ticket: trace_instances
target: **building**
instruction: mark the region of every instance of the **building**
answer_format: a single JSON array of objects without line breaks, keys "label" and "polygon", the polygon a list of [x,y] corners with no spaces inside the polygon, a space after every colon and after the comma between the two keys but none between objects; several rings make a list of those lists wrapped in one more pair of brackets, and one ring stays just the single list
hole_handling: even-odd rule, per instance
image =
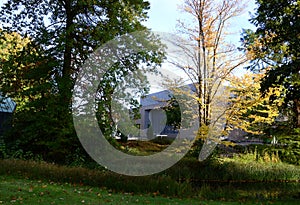
[{"label": "building", "polygon": [[[152,130],[154,137],[161,136],[165,136],[170,138],[174,138],[178,135],[178,130],[174,129],[174,127],[170,125],[166,125],[166,116],[161,109],[167,106],[168,100],[170,100],[172,96],[172,92],[169,90],[165,90],[158,92],[147,95],[140,99],[140,106],[141,104],[140,113],[140,119],[136,121],[141,130],[148,132],[150,127]],[[227,140],[239,143],[249,141],[247,137],[248,133],[240,129],[234,129],[229,132],[228,136],[224,136],[219,139],[223,140]],[[194,92],[195,88],[192,83],[188,85],[192,92]],[[143,136],[149,137],[149,134],[143,132]]]},{"label": "building", "polygon": [[[159,136],[163,136],[171,138],[175,138],[179,132],[171,125],[166,125],[166,116],[162,108],[166,107],[173,94],[170,90],[164,90],[155,93],[149,94],[141,98],[140,101],[141,108],[140,109],[140,119],[136,121],[141,131],[149,132],[149,128],[150,129],[154,137]],[[196,90],[193,84],[189,84],[188,87],[192,92]],[[149,138],[149,133],[145,133],[144,132],[143,136],[148,136]]]}]

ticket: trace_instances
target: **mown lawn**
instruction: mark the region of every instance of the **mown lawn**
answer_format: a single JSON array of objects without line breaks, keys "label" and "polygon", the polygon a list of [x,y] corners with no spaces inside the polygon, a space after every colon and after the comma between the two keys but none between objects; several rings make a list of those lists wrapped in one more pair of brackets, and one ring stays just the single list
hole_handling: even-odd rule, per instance
[{"label": "mown lawn", "polygon": [[115,205],[124,204],[154,204],[158,205],[169,204],[179,204],[216,205],[225,204],[223,205],[236,204],[298,204],[297,201],[238,201],[234,202],[216,201],[205,201],[195,198],[186,198],[182,199],[178,198],[172,198],[165,196],[161,196],[157,193],[153,193],[140,195],[136,195],[132,193],[114,193],[104,188],[84,186],[79,184],[59,183],[49,181],[33,180],[19,178],[5,175],[0,175],[0,204],[28,204],[32,205],[37,204],[66,204],[70,205],[75,204],[117,204]]}]

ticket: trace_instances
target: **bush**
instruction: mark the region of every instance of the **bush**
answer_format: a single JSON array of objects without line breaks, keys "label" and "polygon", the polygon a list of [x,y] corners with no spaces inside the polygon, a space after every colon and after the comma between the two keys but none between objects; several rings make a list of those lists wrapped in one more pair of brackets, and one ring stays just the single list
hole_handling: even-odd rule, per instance
[{"label": "bush", "polygon": [[149,141],[160,145],[170,145],[174,140],[174,139],[166,137],[156,137],[153,139]]},{"label": "bush", "polygon": [[[184,197],[197,196],[208,199],[235,198],[241,191],[247,196],[251,195],[255,198],[256,194],[265,198],[280,197],[287,196],[288,190],[294,195],[298,194],[294,190],[299,190],[299,183],[286,183],[287,181],[294,182],[299,181],[300,176],[299,167],[292,165],[288,165],[281,163],[274,164],[274,163],[243,162],[236,159],[228,159],[200,162],[192,158],[184,158],[175,165],[162,173],[150,176],[138,177],[134,177],[119,175],[111,172],[101,167],[93,170],[81,167],[69,167],[46,163],[41,161],[39,162],[5,159],[7,160],[0,160],[0,174],[4,175],[8,174],[12,176],[62,183],[68,183],[76,185],[85,185],[105,188],[115,192],[123,192],[139,194],[154,193],[163,195]],[[271,184],[275,184],[273,189],[284,188],[282,191],[280,189],[276,191],[277,195],[273,195],[269,190]]]},{"label": "bush", "polygon": [[280,132],[277,132],[276,135],[278,139],[278,144],[280,145],[275,146],[274,150],[277,150],[279,153],[280,159],[284,162],[286,162],[292,164],[300,165],[300,128],[296,128],[298,129],[294,129],[291,133],[285,133],[284,131]]},{"label": "bush", "polygon": [[194,193],[191,185],[186,182],[178,182],[169,176],[163,175],[158,175],[139,177],[134,177],[119,175],[103,169],[101,170],[92,170],[81,167],[67,167],[43,162],[39,162],[18,160],[13,160],[0,160],[0,174],[6,174],[34,179],[64,183],[79,184],[106,188],[116,192],[133,192],[137,194],[140,193],[158,193],[170,196],[192,196]]}]

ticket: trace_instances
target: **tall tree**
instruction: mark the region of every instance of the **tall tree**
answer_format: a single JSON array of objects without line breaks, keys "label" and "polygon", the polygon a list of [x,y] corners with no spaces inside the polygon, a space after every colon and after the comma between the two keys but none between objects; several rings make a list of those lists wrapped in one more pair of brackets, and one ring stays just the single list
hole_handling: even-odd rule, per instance
[{"label": "tall tree", "polygon": [[[37,46],[33,49],[33,45],[34,46],[29,38],[24,38],[19,34],[15,32],[10,33],[4,31],[0,31],[0,49],[1,47],[0,55],[1,63],[0,68],[1,84],[1,92],[5,93],[9,97],[13,98],[18,105],[17,109],[20,110],[24,109],[24,104],[30,101],[30,99],[37,98],[37,95],[42,95],[41,91],[33,91],[33,86],[36,90],[42,82],[42,75],[45,80],[45,75],[43,67],[39,67],[38,74],[35,68],[40,64],[47,62],[43,61],[42,52]],[[31,47],[30,51],[26,48],[30,46]]]},{"label": "tall tree", "polygon": [[219,1],[209,0],[185,0],[182,6],[182,11],[188,15],[187,21],[179,21],[179,31],[183,36],[183,37],[188,39],[187,42],[179,42],[175,44],[183,51],[181,51],[190,61],[184,61],[176,60],[171,62],[177,67],[184,71],[190,80],[194,85],[196,89],[196,97],[198,101],[198,115],[200,125],[204,125],[209,126],[212,122],[212,106],[218,95],[222,89],[222,85],[233,70],[242,65],[246,60],[245,56],[239,54],[237,48],[228,42],[229,29],[230,21],[235,17],[241,14],[243,6],[241,0],[223,0]]},{"label": "tall tree", "polygon": [[66,105],[70,106],[72,82],[75,78],[78,71],[79,67],[91,52],[100,45],[110,40],[119,35],[138,30],[144,29],[140,22],[145,19],[146,15],[145,10],[149,8],[149,3],[142,0],[134,1],[130,0],[118,1],[111,0],[103,1],[63,0],[39,0],[30,2],[19,0],[9,0],[3,7],[1,11],[1,21],[5,23],[4,30],[15,31],[23,35],[28,35],[50,55],[55,61],[56,65],[49,69],[55,69],[55,75],[57,83],[57,89]]},{"label": "tall tree", "polygon": [[300,54],[299,50],[300,44],[300,35],[299,37],[300,22],[299,18],[300,12],[300,2],[297,0],[272,0],[268,1],[264,0],[257,0],[256,3],[258,7],[257,11],[251,20],[252,23],[257,27],[256,31],[246,30],[243,40],[245,47],[253,61],[251,68],[253,70],[266,70],[266,74],[262,82],[261,91],[266,92],[271,87],[277,87],[283,85],[286,91],[282,94],[285,99],[285,108],[292,107],[294,114],[294,127],[300,127],[300,96],[299,92],[300,86]]},{"label": "tall tree", "polygon": [[[51,160],[61,160],[69,153],[73,153],[75,148],[71,142],[76,141],[71,116],[71,99],[72,91],[77,74],[90,53],[109,40],[127,33],[145,29],[141,22],[145,20],[149,3],[143,0],[123,0],[119,1],[113,0],[37,0],[33,1],[17,0],[10,0],[0,9],[0,19],[3,24],[3,30],[10,32],[17,32],[23,37],[30,39],[30,43],[20,52],[13,56],[3,64],[6,70],[13,69],[17,72],[22,71],[22,75],[17,74],[1,84],[2,88],[13,97],[18,91],[9,86],[13,79],[25,79],[33,84],[25,88],[16,83],[17,88],[21,89],[28,102],[20,114],[16,117],[18,130],[18,137],[22,136],[28,143],[24,144],[22,140],[18,140],[24,149],[35,143],[38,152],[51,152],[59,150],[59,156],[52,155]],[[133,62],[128,61],[125,67],[135,69],[134,63],[159,60],[154,58],[159,54],[153,51],[152,54],[137,55]],[[120,74],[111,79],[116,81]],[[133,71],[127,68],[127,72]],[[109,93],[109,85],[106,91]]]}]

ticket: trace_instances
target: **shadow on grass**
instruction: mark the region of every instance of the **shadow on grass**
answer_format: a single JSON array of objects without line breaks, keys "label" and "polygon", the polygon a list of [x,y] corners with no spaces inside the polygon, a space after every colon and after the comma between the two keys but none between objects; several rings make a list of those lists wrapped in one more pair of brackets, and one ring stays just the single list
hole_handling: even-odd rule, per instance
[{"label": "shadow on grass", "polygon": [[40,162],[6,159],[0,161],[0,174],[13,176],[22,178],[42,180],[64,183],[76,184],[107,188],[115,192],[126,192],[138,194],[155,193],[163,196],[176,197],[196,197],[201,199],[224,200],[232,201],[239,200],[300,200],[300,186],[299,182],[300,176],[299,167],[285,164],[273,164],[265,165],[254,163],[245,163],[210,161],[201,162],[191,159],[183,159],[173,167],[162,173],[150,176],[140,177],[132,177],[119,175],[104,169],[88,169],[80,167],[72,167],[60,166],[44,162]]}]

